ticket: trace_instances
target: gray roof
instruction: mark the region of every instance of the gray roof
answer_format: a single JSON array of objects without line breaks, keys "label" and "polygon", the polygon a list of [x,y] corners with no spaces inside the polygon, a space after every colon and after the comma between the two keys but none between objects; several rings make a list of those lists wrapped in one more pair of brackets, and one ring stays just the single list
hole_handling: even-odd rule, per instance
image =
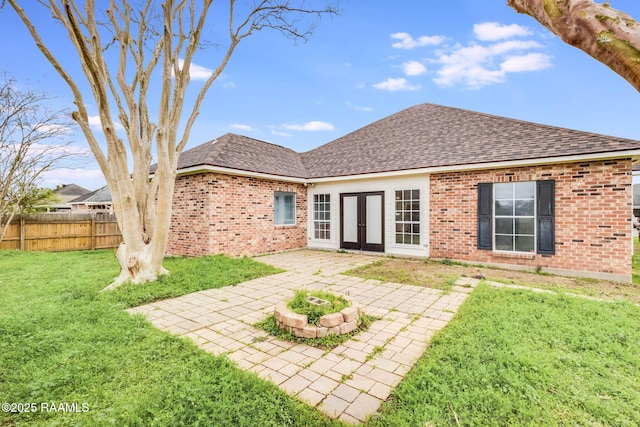
[{"label": "gray roof", "polygon": [[105,186],[94,191],[70,201],[69,204],[92,204],[94,203],[103,204],[112,203],[112,198],[108,186]]},{"label": "gray roof", "polygon": [[419,104],[382,119],[308,152],[299,153],[284,147],[233,134],[226,135],[182,153],[178,166],[178,170],[203,165],[208,165],[281,176],[304,178],[332,177],[437,167],[549,158],[614,152],[640,149],[640,141],[614,137],[544,125],[432,104]]},{"label": "gray roof", "polygon": [[625,150],[640,149],[640,141],[612,137],[544,125],[464,110],[430,104],[420,104],[391,115],[322,146],[303,154],[309,178],[338,176],[412,169],[546,158],[601,153]]},{"label": "gray roof", "polygon": [[183,152],[178,160],[178,170],[198,166],[208,165],[288,177],[305,178],[306,172],[300,154],[288,148],[232,133],[228,133],[218,138]]},{"label": "gray roof", "polygon": [[90,190],[86,189],[75,184],[66,184],[68,185],[63,185],[57,193],[62,196],[75,196],[75,197],[79,196],[84,195],[91,192]]}]

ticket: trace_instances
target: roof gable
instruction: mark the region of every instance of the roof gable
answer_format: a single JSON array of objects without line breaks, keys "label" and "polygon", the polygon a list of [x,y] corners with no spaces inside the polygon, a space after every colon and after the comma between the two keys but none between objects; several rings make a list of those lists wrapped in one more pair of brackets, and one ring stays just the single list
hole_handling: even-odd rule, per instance
[{"label": "roof gable", "polygon": [[419,104],[382,119],[302,155],[309,178],[328,177],[439,167],[581,155],[640,149],[640,141],[613,137],[544,125],[432,104]]},{"label": "roof gable", "polygon": [[418,169],[533,160],[640,150],[640,141],[614,137],[556,127],[454,108],[425,103],[411,107],[382,119],[310,151],[302,153],[274,144],[230,133],[186,151],[179,158],[178,171],[201,166],[210,166],[295,178],[323,178]]},{"label": "roof gable", "polygon": [[300,154],[288,148],[232,133],[228,133],[218,138],[183,152],[178,160],[178,170],[200,166],[214,166],[275,175],[280,176],[304,178],[306,173]]}]

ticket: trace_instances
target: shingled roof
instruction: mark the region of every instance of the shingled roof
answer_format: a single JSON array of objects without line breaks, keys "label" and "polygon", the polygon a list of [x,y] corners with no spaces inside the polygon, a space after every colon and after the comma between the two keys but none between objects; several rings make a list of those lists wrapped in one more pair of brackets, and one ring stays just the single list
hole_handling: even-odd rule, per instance
[{"label": "shingled roof", "polygon": [[307,171],[307,178],[330,177],[437,167],[570,156],[640,149],[640,141],[613,137],[544,125],[432,104],[420,104],[391,115],[302,155]]},{"label": "shingled roof", "polygon": [[288,177],[305,178],[306,172],[300,154],[290,149],[284,147],[232,133],[228,133],[220,137],[183,152],[178,160],[178,170],[200,166],[213,166]]},{"label": "shingled roof", "polygon": [[182,153],[177,170],[207,165],[294,178],[318,178],[357,175],[361,174],[498,162],[535,160],[556,157],[592,155],[633,150],[640,150],[640,141],[602,135],[544,125],[432,104],[419,104],[382,119],[342,137],[305,153],[299,153],[284,147],[230,133]]}]

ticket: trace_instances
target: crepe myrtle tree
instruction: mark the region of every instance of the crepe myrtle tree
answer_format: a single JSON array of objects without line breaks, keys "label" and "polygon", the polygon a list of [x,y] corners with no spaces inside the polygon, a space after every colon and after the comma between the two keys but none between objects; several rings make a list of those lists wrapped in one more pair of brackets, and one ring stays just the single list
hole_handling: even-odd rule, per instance
[{"label": "crepe myrtle tree", "polygon": [[582,50],[597,60],[606,65],[629,82],[636,90],[640,91],[640,25],[636,20],[627,14],[612,8],[608,2],[598,3],[592,0],[508,0],[507,3],[518,12],[532,16],[544,26],[567,43]]},{"label": "crepe myrtle tree", "polygon": [[[113,206],[124,240],[116,252],[122,272],[107,289],[112,289],[128,281],[137,283],[155,280],[159,274],[169,273],[162,267],[169,231],[177,161],[188,139],[206,93],[225,68],[239,43],[259,30],[274,29],[295,40],[306,40],[313,28],[312,22],[325,15],[337,13],[336,7],[323,1],[283,0],[219,1],[207,0],[38,0],[37,7],[46,8],[58,26],[32,18],[43,15],[32,3],[27,12],[20,0],[2,0],[15,11],[28,30],[38,48],[73,92],[75,108],[73,119],[78,123],[104,175],[113,199]],[[223,24],[225,39],[214,41],[220,58],[191,102],[186,95],[190,80],[190,68],[197,53],[214,43],[202,37],[209,27],[208,18],[215,21],[216,32]],[[64,30],[77,57],[75,68],[62,60],[38,31],[45,27]],[[96,103],[106,150],[101,145],[89,122],[86,103]],[[75,71],[79,67],[83,73],[82,81],[90,89],[84,90]],[[154,151],[157,166],[151,178],[149,174]],[[124,130],[124,139],[117,134],[118,120]],[[159,101],[149,105],[157,97]]]},{"label": "crepe myrtle tree", "polygon": [[83,151],[71,147],[68,138],[73,122],[66,110],[52,110],[49,106],[53,98],[48,94],[21,87],[15,79],[5,77],[0,86],[0,241],[3,240],[15,214],[27,212],[34,205],[46,199],[47,190],[37,188],[44,173],[59,167],[71,166],[82,157]]}]

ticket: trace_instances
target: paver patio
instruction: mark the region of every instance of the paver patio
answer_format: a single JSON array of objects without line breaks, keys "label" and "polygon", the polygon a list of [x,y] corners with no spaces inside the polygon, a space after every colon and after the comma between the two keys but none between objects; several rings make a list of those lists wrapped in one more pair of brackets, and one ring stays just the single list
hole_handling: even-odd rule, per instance
[{"label": "paver patio", "polygon": [[[241,367],[275,383],[286,392],[319,409],[331,417],[355,424],[365,421],[368,416],[375,413],[425,350],[434,334],[445,326],[479,280],[463,278],[447,293],[433,289],[346,276],[339,273],[377,261],[380,257],[361,254],[299,250],[260,257],[259,261],[283,268],[286,272],[219,289],[211,289],[130,309],[129,313],[143,313],[157,328],[193,339],[198,346],[215,354],[226,354]],[[301,344],[295,344],[277,339],[252,325],[272,314],[277,303],[292,298],[294,289],[322,290],[347,295],[369,315],[380,317],[369,329],[328,352]]]}]

